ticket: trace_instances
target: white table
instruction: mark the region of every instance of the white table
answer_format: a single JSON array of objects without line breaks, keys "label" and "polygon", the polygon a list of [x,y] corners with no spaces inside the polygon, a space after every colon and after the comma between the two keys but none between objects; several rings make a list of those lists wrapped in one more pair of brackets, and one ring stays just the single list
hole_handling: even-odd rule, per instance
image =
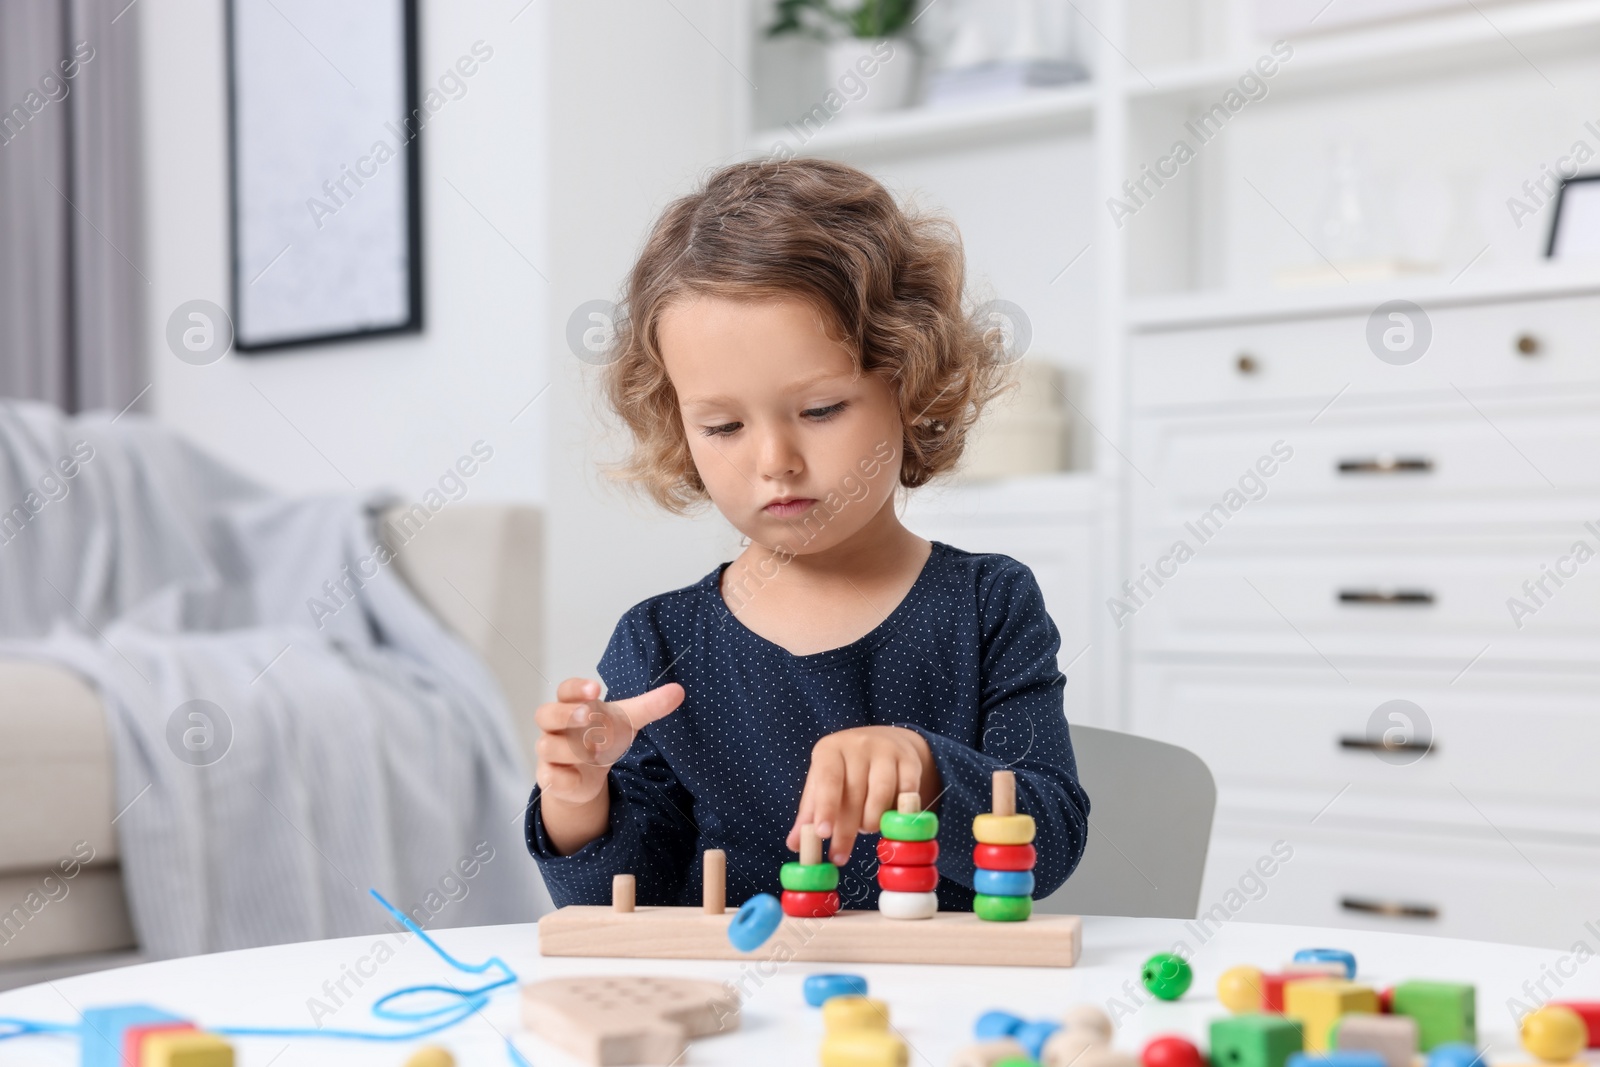
[{"label": "white table", "polygon": [[[970,1041],[972,1023],[983,1010],[1000,1006],[1025,1017],[1055,1017],[1069,1003],[1121,998],[1130,1008],[1144,958],[1186,940],[1197,977],[1192,990],[1178,1003],[1152,1000],[1120,1020],[1115,1046],[1136,1053],[1150,1035],[1183,1032],[1205,1049],[1208,1022],[1224,1013],[1213,994],[1217,975],[1230,966],[1248,962],[1271,971],[1304,946],[1345,947],[1356,954],[1360,980],[1381,986],[1409,978],[1457,979],[1478,984],[1479,1044],[1488,1044],[1490,1060],[1530,1061],[1517,1042],[1506,1001],[1562,955],[1551,950],[1411,935],[1230,922],[1202,943],[1194,926],[1178,920],[1087,918],[1079,967],[1060,969],[784,964],[768,979],[749,978],[741,1031],[693,1043],[684,1064],[817,1065],[822,1030],[818,1011],[805,1006],[800,988],[805,975],[828,970],[865,974],[873,995],[888,1001],[893,1023],[911,1045],[914,1067],[944,1067],[954,1050]],[[372,971],[371,948],[389,935],[279,946],[161,962],[86,975],[0,994],[0,1015],[71,1022],[78,1007],[144,1001],[208,1025],[312,1026],[308,999],[325,996],[322,983],[339,979],[346,968]],[[533,925],[441,930],[436,939],[463,962],[476,963],[497,954],[525,981],[549,976],[612,973],[700,976],[737,982],[745,963],[540,957]],[[510,1064],[498,1032],[511,1035],[534,1067],[567,1067],[576,1061],[519,1028],[517,996],[507,987],[482,1014],[433,1039],[451,1049],[463,1067]],[[447,969],[419,939],[410,938],[358,988],[345,980],[354,997],[321,1022],[329,1028],[384,1029],[366,1010],[380,995],[405,985],[453,979],[463,986],[482,983]],[[383,1045],[318,1039],[238,1039],[241,1067],[401,1065],[416,1043]],[[0,1065],[76,1065],[76,1043],[60,1038],[33,1037],[0,1042]],[[1600,996],[1599,961],[1567,980],[1559,999]]]}]

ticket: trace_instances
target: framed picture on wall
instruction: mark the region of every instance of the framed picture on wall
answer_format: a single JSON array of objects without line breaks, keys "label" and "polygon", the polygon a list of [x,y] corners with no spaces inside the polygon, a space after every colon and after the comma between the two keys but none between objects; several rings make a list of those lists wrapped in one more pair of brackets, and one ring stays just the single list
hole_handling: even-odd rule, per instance
[{"label": "framed picture on wall", "polygon": [[1555,203],[1546,255],[1556,260],[1600,259],[1600,174],[1564,178]]},{"label": "framed picture on wall", "polygon": [[419,133],[425,117],[417,102],[417,0],[228,0],[233,317],[236,348],[246,353],[421,330],[422,314]]}]

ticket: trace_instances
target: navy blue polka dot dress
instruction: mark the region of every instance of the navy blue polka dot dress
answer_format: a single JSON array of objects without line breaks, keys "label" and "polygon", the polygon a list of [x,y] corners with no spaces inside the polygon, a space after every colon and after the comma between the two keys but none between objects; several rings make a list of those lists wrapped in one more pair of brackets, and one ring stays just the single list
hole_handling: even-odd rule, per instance
[{"label": "navy blue polka dot dress", "polygon": [[[607,831],[568,857],[554,853],[541,819],[538,788],[532,794],[525,826],[527,842],[556,904],[609,904],[613,874],[634,873],[638,904],[699,905],[701,850],[718,847],[727,853],[727,900],[735,906],[756,893],[780,893],[779,867],[797,858],[786,846],[815,743],[827,734],[869,724],[913,728],[928,741],[945,789],[932,808],[940,815],[939,905],[942,910],[972,910],[972,817],[990,809],[992,771],[1010,767],[1016,775],[1018,809],[1037,820],[1036,899],[1056,890],[1074,870],[1085,848],[1089,800],[1079,783],[1063,708],[1065,677],[1056,667],[1060,639],[1030,568],[1006,555],[971,553],[936,541],[910,592],[879,626],[847,646],[798,656],[754,633],[729,611],[720,591],[724,563],[695,584],[641,601],[621,618],[598,667],[610,699],[626,699],[670,681],[682,683],[687,695],[677,710],[642,729],[609,776],[611,823]],[[838,888],[845,908],[876,907],[876,834],[860,834]]]}]

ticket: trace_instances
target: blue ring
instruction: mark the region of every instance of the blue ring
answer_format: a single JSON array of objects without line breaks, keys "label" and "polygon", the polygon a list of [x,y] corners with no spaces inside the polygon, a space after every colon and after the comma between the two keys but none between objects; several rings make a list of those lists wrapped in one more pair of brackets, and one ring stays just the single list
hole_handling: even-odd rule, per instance
[{"label": "blue ring", "polygon": [[729,940],[736,950],[747,953],[756,950],[776,931],[782,920],[782,910],[778,899],[770,894],[756,894],[746,901],[729,924],[728,931]]},{"label": "blue ring", "polygon": [[803,984],[804,997],[807,1004],[813,1007],[820,1007],[828,999],[839,996],[865,996],[868,992],[868,984],[866,978],[852,974],[816,974],[806,977]]},{"label": "blue ring", "polygon": [[1308,948],[1295,951],[1293,958],[1294,962],[1338,963],[1344,966],[1347,979],[1353,979],[1356,973],[1356,959],[1350,951],[1333,948]]},{"label": "blue ring", "polygon": [[1035,879],[1032,871],[1005,871],[976,868],[974,879],[974,889],[976,893],[998,896],[1032,896],[1035,884]]},{"label": "blue ring", "polygon": [[1011,1013],[999,1010],[991,1010],[981,1015],[975,1023],[974,1035],[977,1040],[984,1041],[1013,1036],[1025,1023],[1025,1020]]}]

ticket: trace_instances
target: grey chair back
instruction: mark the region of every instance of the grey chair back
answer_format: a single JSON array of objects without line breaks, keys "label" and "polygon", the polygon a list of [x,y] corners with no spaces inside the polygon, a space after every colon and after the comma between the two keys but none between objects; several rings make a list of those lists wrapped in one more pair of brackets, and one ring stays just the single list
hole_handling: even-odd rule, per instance
[{"label": "grey chair back", "polygon": [[1069,726],[1079,778],[1090,800],[1089,839],[1078,867],[1060,890],[1035,903],[1035,911],[1058,914],[1193,918],[1197,912],[1216,799],[1214,777],[1199,756],[1182,747],[1131,734],[1073,724]]}]

